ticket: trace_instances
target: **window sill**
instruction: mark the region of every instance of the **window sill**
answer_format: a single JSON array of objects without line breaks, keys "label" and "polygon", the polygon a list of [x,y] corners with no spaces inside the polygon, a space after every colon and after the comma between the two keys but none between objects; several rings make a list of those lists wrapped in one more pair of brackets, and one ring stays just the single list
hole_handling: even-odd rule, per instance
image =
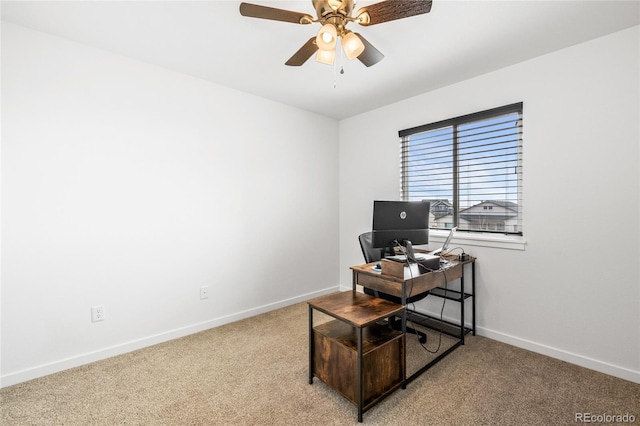
[{"label": "window sill", "polygon": [[[486,247],[524,251],[526,246],[526,240],[522,236],[498,234],[486,233],[472,233],[459,231],[455,233],[449,247],[452,248],[457,245]],[[429,246],[434,249],[443,244],[450,231],[434,230],[430,230],[429,235],[430,242]]]}]

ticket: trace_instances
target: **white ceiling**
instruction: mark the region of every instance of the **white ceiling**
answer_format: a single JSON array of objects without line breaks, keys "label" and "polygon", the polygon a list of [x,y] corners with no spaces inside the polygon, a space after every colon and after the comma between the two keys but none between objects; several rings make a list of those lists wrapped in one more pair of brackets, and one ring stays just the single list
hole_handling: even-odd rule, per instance
[{"label": "white ceiling", "polygon": [[[536,1],[434,0],[431,13],[364,28],[352,22],[348,27],[360,33],[386,56],[384,60],[368,68],[358,61],[344,60],[344,74],[339,74],[334,67],[318,63],[312,58],[300,67],[285,67],[284,62],[318,31],[319,24],[301,25],[243,17],[239,13],[239,1],[2,1],[1,19],[177,71],[337,119],[341,119],[553,51],[639,24],[640,20],[640,1]],[[316,15],[310,0],[283,1],[256,1],[248,2]],[[374,3],[379,0],[360,0],[355,9]]]}]

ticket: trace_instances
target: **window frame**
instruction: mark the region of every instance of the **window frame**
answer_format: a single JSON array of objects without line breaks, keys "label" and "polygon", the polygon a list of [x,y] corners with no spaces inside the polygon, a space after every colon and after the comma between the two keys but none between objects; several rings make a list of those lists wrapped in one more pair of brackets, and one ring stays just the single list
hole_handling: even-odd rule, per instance
[{"label": "window frame", "polygon": [[[444,129],[448,127],[453,128],[451,145],[452,149],[452,161],[460,163],[460,161],[455,154],[459,143],[457,132],[458,127],[471,123],[490,119],[514,113],[518,114],[519,133],[517,143],[517,197],[517,227],[514,231],[477,229],[465,229],[463,233],[467,234],[466,242],[484,246],[495,246],[509,248],[524,249],[523,226],[522,161],[523,138],[522,133],[523,111],[523,101],[503,106],[419,126],[399,131],[400,143],[400,199],[409,201],[408,186],[408,158],[408,152],[405,146],[410,136],[435,130]],[[453,204],[453,225],[456,226],[460,220],[459,184],[456,164],[451,176],[453,191],[451,203]],[[432,228],[436,241],[441,233],[449,233],[441,228]],[[461,233],[456,233],[457,236],[462,237]],[[501,244],[495,244],[498,240]]]}]

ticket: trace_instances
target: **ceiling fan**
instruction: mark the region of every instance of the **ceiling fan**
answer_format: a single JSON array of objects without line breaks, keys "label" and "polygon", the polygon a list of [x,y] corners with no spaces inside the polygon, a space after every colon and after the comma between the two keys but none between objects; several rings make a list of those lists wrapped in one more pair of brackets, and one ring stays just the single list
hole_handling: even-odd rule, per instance
[{"label": "ceiling fan", "polygon": [[342,39],[341,46],[348,59],[358,58],[367,67],[374,65],[384,58],[384,55],[373,46],[361,35],[345,28],[351,22],[355,22],[363,26],[368,26],[427,13],[431,10],[432,0],[387,0],[361,8],[352,16],[355,0],[311,0],[316,12],[317,19],[308,14],[247,3],[240,3],[240,12],[242,16],[302,24],[320,23],[322,26],[317,35],[310,38],[285,64],[291,66],[302,66],[315,52],[317,61],[328,64],[333,64],[335,57],[335,48],[338,38]]}]

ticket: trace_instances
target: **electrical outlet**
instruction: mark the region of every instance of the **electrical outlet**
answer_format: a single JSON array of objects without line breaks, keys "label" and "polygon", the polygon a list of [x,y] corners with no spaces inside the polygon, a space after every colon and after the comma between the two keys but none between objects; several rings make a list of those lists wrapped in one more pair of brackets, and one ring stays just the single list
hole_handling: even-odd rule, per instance
[{"label": "electrical outlet", "polygon": [[92,322],[97,322],[102,321],[105,319],[104,310],[104,306],[102,305],[98,305],[100,306],[95,306],[91,307],[91,314]]},{"label": "electrical outlet", "polygon": [[208,299],[209,291],[209,287],[207,286],[203,286],[201,287],[200,288],[200,299],[202,300],[204,299]]}]

